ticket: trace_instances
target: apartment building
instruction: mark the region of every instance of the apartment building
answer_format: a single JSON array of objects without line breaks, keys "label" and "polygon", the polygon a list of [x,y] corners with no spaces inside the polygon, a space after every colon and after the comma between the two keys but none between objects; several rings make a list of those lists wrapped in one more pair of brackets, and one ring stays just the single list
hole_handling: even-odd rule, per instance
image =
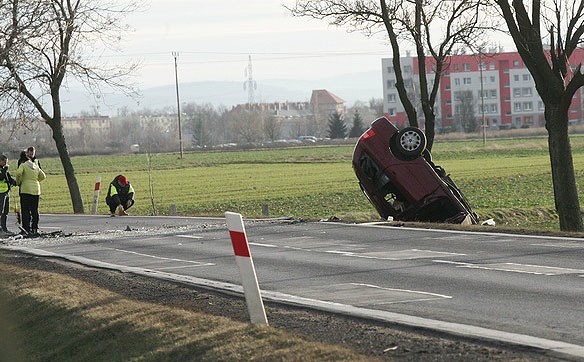
[{"label": "apartment building", "polygon": [[[490,129],[537,127],[544,127],[544,106],[538,94],[530,73],[517,52],[499,52],[492,48],[488,53],[452,56],[448,58],[446,68],[440,79],[440,85],[435,106],[436,120],[436,128],[440,131],[461,130],[471,118],[478,128],[483,122]],[[391,58],[383,58],[382,63],[384,102],[384,110],[398,126],[402,127],[408,123],[404,108],[400,101],[395,85],[396,79]],[[405,86],[418,113],[420,127],[424,125],[423,114],[419,99],[418,57],[407,56],[400,58]],[[582,90],[575,94],[569,114],[570,123],[581,123],[583,119],[583,107]],[[572,70],[584,59],[584,49],[577,49],[572,59],[573,63]],[[430,89],[434,71],[433,59],[428,59],[426,69]]]}]

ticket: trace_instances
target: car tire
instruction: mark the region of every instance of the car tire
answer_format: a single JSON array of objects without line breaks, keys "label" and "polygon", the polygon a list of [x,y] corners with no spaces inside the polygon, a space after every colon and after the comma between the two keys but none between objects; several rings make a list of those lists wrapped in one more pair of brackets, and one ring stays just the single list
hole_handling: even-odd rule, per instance
[{"label": "car tire", "polygon": [[395,134],[395,139],[390,143],[393,147],[392,151],[399,157],[407,159],[413,159],[418,157],[425,151],[427,142],[424,132],[418,128],[414,127],[406,127]]}]

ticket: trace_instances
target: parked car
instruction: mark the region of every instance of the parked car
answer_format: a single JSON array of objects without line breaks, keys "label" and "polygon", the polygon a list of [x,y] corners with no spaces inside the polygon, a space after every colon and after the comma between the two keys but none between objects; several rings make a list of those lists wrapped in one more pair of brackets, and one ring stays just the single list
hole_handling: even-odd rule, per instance
[{"label": "parked car", "polygon": [[299,136],[298,139],[299,140],[303,142],[314,143],[318,141],[317,137],[313,136]]},{"label": "parked car", "polygon": [[352,164],[362,190],[384,220],[391,217],[395,220],[407,221],[438,222],[465,224],[478,224],[478,218],[459,189],[442,167],[435,165],[432,161],[430,152],[426,148],[426,138],[423,131],[414,127],[407,127],[400,130],[386,117],[381,117],[373,122],[358,140],[353,153]]}]

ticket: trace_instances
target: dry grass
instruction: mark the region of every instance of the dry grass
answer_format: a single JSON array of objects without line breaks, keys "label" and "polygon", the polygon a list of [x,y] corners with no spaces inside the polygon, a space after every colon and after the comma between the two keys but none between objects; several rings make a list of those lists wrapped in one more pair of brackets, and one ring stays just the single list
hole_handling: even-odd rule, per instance
[{"label": "dry grass", "polygon": [[347,349],[304,340],[298,337],[267,326],[255,326],[220,317],[126,299],[120,295],[64,275],[22,268],[4,263],[0,260],[0,360],[5,361],[239,361],[247,360],[278,361],[318,360],[323,361],[370,361],[371,357],[366,358]]}]

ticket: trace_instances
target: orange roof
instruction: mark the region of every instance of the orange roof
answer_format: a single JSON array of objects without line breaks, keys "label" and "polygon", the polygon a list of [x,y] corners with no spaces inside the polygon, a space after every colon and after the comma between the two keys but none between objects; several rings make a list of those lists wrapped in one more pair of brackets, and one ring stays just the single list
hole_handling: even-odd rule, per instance
[{"label": "orange roof", "polygon": [[320,90],[314,90],[313,89],[310,103],[315,104],[313,103],[326,104],[340,104],[345,102],[345,101],[337,96],[326,90],[322,89]]}]

